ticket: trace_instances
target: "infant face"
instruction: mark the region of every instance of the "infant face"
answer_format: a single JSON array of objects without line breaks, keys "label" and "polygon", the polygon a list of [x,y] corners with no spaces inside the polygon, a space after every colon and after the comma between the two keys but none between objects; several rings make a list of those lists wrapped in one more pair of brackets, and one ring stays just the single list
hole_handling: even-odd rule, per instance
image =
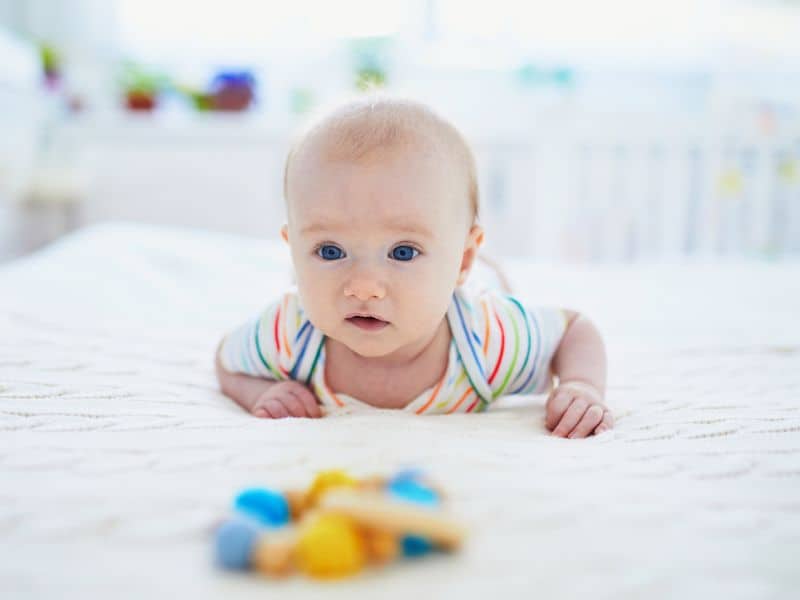
[{"label": "infant face", "polygon": [[471,229],[472,214],[464,194],[464,185],[448,162],[439,160],[436,152],[404,147],[387,149],[359,161],[334,160],[312,153],[297,158],[292,170],[292,192],[288,202],[289,227],[283,231],[290,244],[302,304],[313,324],[329,337],[340,342],[362,357],[406,357],[404,353],[430,339],[442,323],[454,289],[460,281],[464,251],[474,243],[477,227]]}]

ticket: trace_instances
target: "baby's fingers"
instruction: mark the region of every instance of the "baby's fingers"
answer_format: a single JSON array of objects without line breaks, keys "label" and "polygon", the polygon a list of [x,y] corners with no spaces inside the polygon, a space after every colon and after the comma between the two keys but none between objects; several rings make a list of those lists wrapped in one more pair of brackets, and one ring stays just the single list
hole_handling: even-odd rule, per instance
[{"label": "baby's fingers", "polygon": [[595,434],[599,434],[604,432],[614,427],[614,419],[611,413],[607,410],[606,410],[600,423],[595,429]]},{"label": "baby's fingers", "polygon": [[576,397],[571,403],[556,427],[553,431],[552,436],[564,437],[574,429],[583,416],[589,406],[587,401],[580,397]]},{"label": "baby's fingers", "polygon": [[294,390],[286,390],[279,400],[288,412],[288,416],[295,417],[307,417],[306,407],[299,397],[295,394]]},{"label": "baby's fingers", "polygon": [[303,412],[300,416],[307,416],[313,418],[317,418],[322,417],[322,412],[316,397],[313,392],[304,386],[296,386],[291,390],[292,394],[296,397],[303,407]]},{"label": "baby's fingers", "polygon": [[589,435],[601,422],[603,418],[604,410],[600,405],[593,405],[588,408],[581,419],[572,431],[568,435],[569,438],[583,438]]},{"label": "baby's fingers", "polygon": [[547,428],[552,431],[560,421],[562,417],[567,410],[574,397],[573,393],[567,390],[556,389],[550,396],[546,403],[546,419],[545,424]]},{"label": "baby's fingers", "polygon": [[262,406],[267,412],[271,418],[285,418],[290,416],[289,412],[282,402],[276,399],[269,399],[264,402]]}]

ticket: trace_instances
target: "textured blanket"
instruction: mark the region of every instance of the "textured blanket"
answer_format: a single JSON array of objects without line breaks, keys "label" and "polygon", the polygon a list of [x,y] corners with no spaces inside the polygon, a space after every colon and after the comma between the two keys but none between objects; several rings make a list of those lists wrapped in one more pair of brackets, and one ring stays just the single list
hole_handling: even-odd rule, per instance
[{"label": "textured blanket", "polygon": [[[83,230],[42,251],[0,268],[0,589],[4,598],[268,597],[276,593],[302,597],[406,598],[413,593],[442,598],[753,598],[798,597],[800,571],[800,264],[746,263],[577,267],[513,262],[506,265],[518,294],[530,303],[562,305],[583,312],[595,321],[607,340],[610,364],[608,399],[618,419],[615,430],[586,440],[553,439],[543,427],[543,397],[505,398],[485,414],[420,417],[380,410],[319,420],[257,420],[218,393],[211,363],[215,344],[226,330],[253,314],[290,281],[288,253],[281,245],[216,234],[111,224]],[[282,583],[214,568],[209,530],[242,486],[302,487],[320,468],[341,467],[360,475],[422,465],[449,493],[453,509],[470,528],[468,543],[459,554],[404,562],[330,585],[297,577]]]}]

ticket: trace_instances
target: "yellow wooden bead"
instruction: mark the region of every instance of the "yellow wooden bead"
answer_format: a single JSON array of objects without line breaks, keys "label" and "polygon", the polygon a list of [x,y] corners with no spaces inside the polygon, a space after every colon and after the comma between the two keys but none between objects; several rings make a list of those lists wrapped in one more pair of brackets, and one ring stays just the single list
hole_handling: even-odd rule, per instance
[{"label": "yellow wooden bead", "polygon": [[353,488],[358,486],[358,481],[349,476],[344,470],[327,470],[319,473],[313,482],[306,496],[307,506],[315,506],[321,497],[325,493],[330,489],[343,487],[348,488]]},{"label": "yellow wooden bead", "polygon": [[348,518],[335,514],[322,514],[314,517],[302,527],[296,548],[295,554],[299,568],[312,577],[325,579],[345,577],[354,574],[364,567],[366,559],[366,553],[363,540],[355,524]]}]

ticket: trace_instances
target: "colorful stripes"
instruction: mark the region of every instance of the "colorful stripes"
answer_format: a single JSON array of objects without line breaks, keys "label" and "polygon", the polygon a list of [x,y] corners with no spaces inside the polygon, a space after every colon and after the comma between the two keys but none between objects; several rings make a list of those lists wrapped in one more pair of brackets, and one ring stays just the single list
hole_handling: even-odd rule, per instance
[{"label": "colorful stripes", "polygon": [[481,303],[483,313],[484,323],[483,351],[485,357],[488,351],[488,347],[491,337],[491,332],[489,315],[488,304],[486,300],[483,300]]},{"label": "colorful stripes", "polygon": [[423,406],[416,410],[416,414],[423,414],[427,409],[431,405],[438,395],[447,377],[446,373],[439,381],[437,385],[431,393],[429,398]]},{"label": "colorful stripes", "polygon": [[270,364],[266,359],[262,350],[260,342],[260,332],[261,324],[258,320],[255,325],[255,331],[254,340],[258,356],[262,363],[267,369],[270,372],[278,378],[281,378],[276,371]]},{"label": "colorful stripes", "polygon": [[[447,313],[447,317],[456,348],[469,383],[479,397],[487,401],[492,400],[491,389],[486,377],[485,357],[482,350],[478,333],[479,329],[476,325],[476,313],[472,307],[472,305],[459,289],[453,293],[453,299]],[[481,348],[480,353],[477,348]]]},{"label": "colorful stripes", "polygon": [[[511,363],[506,370],[506,374],[499,388],[493,390],[494,397],[500,396],[506,388],[512,375],[516,373],[515,369],[517,362],[519,351],[519,329],[517,321],[513,317],[513,313],[508,310],[508,314],[513,330],[512,338],[514,343],[514,348]],[[499,365],[502,358],[497,361]]]},{"label": "colorful stripes", "polygon": [[451,329],[455,326],[453,333],[456,340],[465,340],[469,351],[468,359],[471,356],[473,362],[479,369],[482,376],[485,372],[483,363],[479,358],[474,345],[473,340],[474,331],[469,328],[464,317],[464,311],[462,308],[463,301],[454,293],[453,304],[456,309],[457,318],[457,323],[450,323]]},{"label": "colorful stripes", "polygon": [[[527,309],[514,297],[488,291],[471,298],[460,288],[455,291],[446,315],[452,336],[445,372],[436,384],[411,401],[405,408],[417,414],[446,414],[479,412],[485,410],[494,399],[505,394],[537,392],[548,387],[550,375],[549,364],[567,326],[561,310],[545,308]],[[332,391],[325,380],[325,336],[306,319],[295,292],[286,294],[263,313],[255,323],[251,321],[227,336],[222,346],[221,358],[226,369],[272,379],[295,379],[311,386],[325,406],[331,409],[365,406],[361,401]]]},{"label": "colorful stripes", "polygon": [[499,354],[495,362],[495,365],[488,380],[489,385],[493,382],[498,372],[504,356],[505,354],[505,329],[496,310],[493,310],[493,315],[498,327],[500,335],[500,345]]},{"label": "colorful stripes", "polygon": [[457,410],[468,396],[474,393],[474,391],[471,387],[466,389],[461,397],[451,408],[446,411],[446,414],[451,414]]}]

